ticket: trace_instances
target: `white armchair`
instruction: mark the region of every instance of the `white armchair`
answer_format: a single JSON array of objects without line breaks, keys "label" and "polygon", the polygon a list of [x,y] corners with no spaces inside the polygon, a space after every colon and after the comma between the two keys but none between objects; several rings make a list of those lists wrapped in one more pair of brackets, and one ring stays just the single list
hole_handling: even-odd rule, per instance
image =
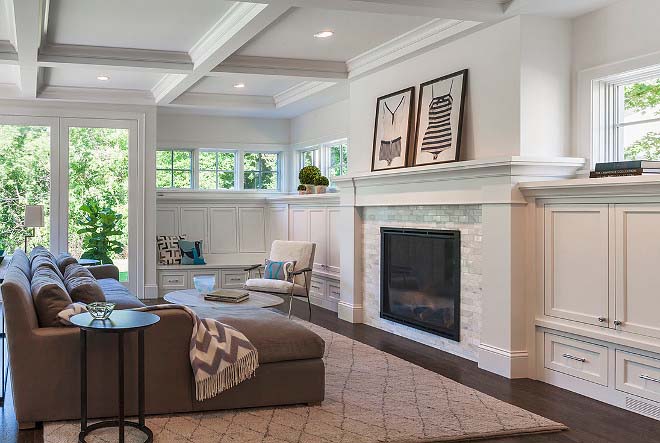
[{"label": "white armchair", "polygon": [[248,272],[259,269],[260,273],[260,278],[252,278],[247,280],[244,288],[250,291],[264,292],[276,294],[283,294],[289,296],[289,319],[291,315],[291,309],[293,297],[297,297],[306,298],[308,302],[309,314],[311,319],[311,303],[309,297],[309,293],[311,281],[311,277],[315,253],[315,243],[299,241],[287,241],[277,240],[272,243],[270,255],[269,259],[273,261],[294,261],[296,262],[293,272],[291,273],[292,281],[269,279],[264,279],[261,270],[261,264],[257,264],[245,269]]}]

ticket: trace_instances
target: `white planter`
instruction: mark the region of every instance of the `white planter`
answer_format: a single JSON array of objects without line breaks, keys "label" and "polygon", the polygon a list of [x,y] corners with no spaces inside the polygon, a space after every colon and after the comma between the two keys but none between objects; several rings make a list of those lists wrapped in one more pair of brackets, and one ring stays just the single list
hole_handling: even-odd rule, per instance
[{"label": "white planter", "polygon": [[327,189],[327,186],[319,185],[317,186],[315,186],[315,193],[318,194],[325,194]]},{"label": "white planter", "polygon": [[314,194],[316,193],[316,189],[315,185],[311,185],[305,184],[305,185],[307,189],[307,194]]}]

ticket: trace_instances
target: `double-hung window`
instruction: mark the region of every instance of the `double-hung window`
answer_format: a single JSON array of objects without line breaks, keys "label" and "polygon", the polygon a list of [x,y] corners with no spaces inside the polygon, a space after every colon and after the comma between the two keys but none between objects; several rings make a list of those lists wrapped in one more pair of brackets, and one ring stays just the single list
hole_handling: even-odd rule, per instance
[{"label": "double-hung window", "polygon": [[279,190],[280,186],[280,153],[258,152],[245,152],[243,155],[243,189],[266,190]]},{"label": "double-hung window", "polygon": [[645,160],[660,160],[660,67],[633,71],[608,77],[593,82],[592,93],[593,150],[597,161]]},{"label": "double-hung window", "polygon": [[158,150],[156,153],[156,177],[157,187],[162,189],[171,188],[189,189],[193,187],[193,160],[192,151],[188,150],[179,150],[171,149],[169,150]]},{"label": "double-hung window", "polygon": [[348,144],[346,139],[342,139],[302,149],[297,151],[298,165],[298,169],[311,165],[316,166],[320,169],[322,174],[329,178],[332,187],[332,178],[348,174]]},{"label": "double-hung window", "polygon": [[330,144],[328,149],[329,159],[329,164],[328,177],[338,177],[347,174],[348,170],[348,146],[346,140]]},{"label": "double-hung window", "polygon": [[321,168],[321,159],[320,148],[316,147],[317,148],[309,148],[299,151],[299,169],[307,166],[315,166]]},{"label": "double-hung window", "polygon": [[205,190],[235,189],[236,176],[235,171],[236,167],[236,151],[201,150],[199,153],[199,188]]}]

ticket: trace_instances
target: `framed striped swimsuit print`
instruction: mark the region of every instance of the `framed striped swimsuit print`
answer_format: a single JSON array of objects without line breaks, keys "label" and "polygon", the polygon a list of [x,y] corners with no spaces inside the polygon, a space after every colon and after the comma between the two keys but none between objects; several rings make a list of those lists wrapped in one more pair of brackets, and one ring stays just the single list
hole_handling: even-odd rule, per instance
[{"label": "framed striped swimsuit print", "polygon": [[467,85],[467,69],[465,69],[421,84],[419,91],[418,107],[413,158],[413,166],[459,161],[460,156],[460,150],[463,114]]}]

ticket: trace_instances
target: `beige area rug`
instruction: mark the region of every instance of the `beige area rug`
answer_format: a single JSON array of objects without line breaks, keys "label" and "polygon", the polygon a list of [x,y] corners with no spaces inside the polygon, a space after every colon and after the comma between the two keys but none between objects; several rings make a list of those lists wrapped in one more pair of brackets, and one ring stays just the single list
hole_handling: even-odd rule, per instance
[{"label": "beige area rug", "polygon": [[[321,336],[326,341],[326,398],[322,405],[267,408],[148,417],[147,425],[152,429],[156,443],[313,443],[422,442],[452,441],[558,431],[567,428],[563,425],[496,399],[379,350],[312,324],[303,322],[308,327]],[[79,430],[78,422],[44,423],[44,443],[76,443]],[[117,442],[117,430],[98,430],[87,438],[90,443]],[[132,429],[127,432],[127,443],[143,442],[141,434]]]}]

